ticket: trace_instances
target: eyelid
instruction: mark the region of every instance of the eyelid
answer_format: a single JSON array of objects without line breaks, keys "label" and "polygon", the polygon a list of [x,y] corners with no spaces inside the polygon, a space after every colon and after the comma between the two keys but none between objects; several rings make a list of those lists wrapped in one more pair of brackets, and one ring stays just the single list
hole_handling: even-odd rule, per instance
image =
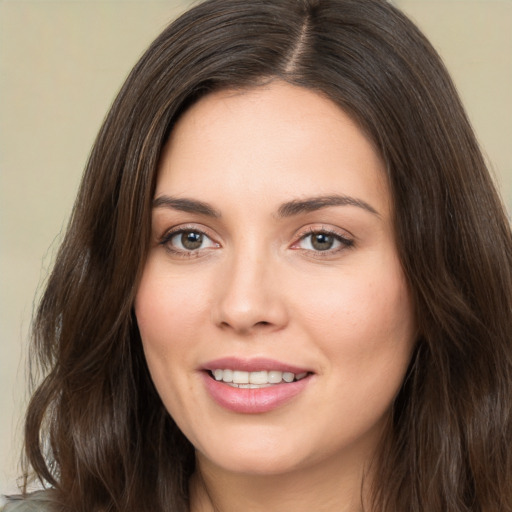
[{"label": "eyelid", "polygon": [[[320,225],[310,225],[299,230],[294,237],[294,241],[289,247],[294,250],[301,251],[310,255],[316,258],[328,258],[353,247],[355,242],[355,237],[346,230],[339,228],[318,224]],[[180,224],[167,229],[158,239],[158,245],[163,246],[170,254],[186,257],[199,257],[205,252],[215,248],[220,248],[221,244],[217,241],[218,237],[211,233],[210,229],[202,225],[193,223]],[[193,232],[198,233],[208,238],[214,246],[207,247],[194,250],[182,249],[170,246],[169,242],[176,236],[184,232]],[[334,237],[341,245],[333,249],[320,250],[310,249],[299,247],[300,243],[309,236],[316,234],[325,234]]]},{"label": "eyelid", "polygon": [[[163,235],[159,237],[158,244],[164,247],[170,254],[186,257],[197,257],[201,255],[201,253],[207,250],[220,247],[220,243],[215,239],[217,238],[210,233],[210,230],[202,226],[198,226],[197,224],[181,224],[172,227],[166,230]],[[173,237],[185,232],[192,232],[200,234],[208,238],[213,243],[215,247],[209,247],[201,249],[193,250],[180,249],[175,247],[171,247],[169,243]]]},{"label": "eyelid", "polygon": [[[291,249],[303,251],[312,255],[318,258],[325,258],[346,250],[352,248],[355,243],[355,237],[344,230],[330,226],[320,225],[314,225],[303,228],[295,235],[295,240],[291,246]],[[342,244],[341,246],[334,249],[328,249],[324,251],[309,249],[298,247],[298,244],[309,236],[315,235],[316,234],[325,234],[333,237]]]}]

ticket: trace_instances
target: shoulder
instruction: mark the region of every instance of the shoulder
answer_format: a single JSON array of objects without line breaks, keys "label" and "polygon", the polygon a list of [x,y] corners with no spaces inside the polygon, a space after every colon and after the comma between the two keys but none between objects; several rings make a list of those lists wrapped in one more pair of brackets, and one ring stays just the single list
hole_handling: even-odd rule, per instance
[{"label": "shoulder", "polygon": [[25,496],[8,496],[4,497],[4,503],[0,505],[0,512],[54,512],[55,510],[54,502],[51,497],[51,491],[38,491]]}]

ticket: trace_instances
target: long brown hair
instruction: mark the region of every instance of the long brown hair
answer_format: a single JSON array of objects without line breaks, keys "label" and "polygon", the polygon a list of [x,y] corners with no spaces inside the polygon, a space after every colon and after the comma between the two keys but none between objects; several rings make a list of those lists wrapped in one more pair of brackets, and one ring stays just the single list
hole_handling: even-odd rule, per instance
[{"label": "long brown hair", "polygon": [[187,511],[188,504],[187,482],[194,469],[194,451],[163,407],[149,376],[132,307],[148,246],[152,199],[160,153],[178,116],[201,96],[218,89],[252,87],[275,78],[314,90],[330,98],[357,121],[385,161],[394,204],[394,218],[398,250],[414,301],[419,335],[407,376],[394,404],[387,436],[374,462],[373,512],[512,511],[512,371],[512,324],[511,237],[508,221],[454,87],[438,55],[417,28],[404,15],[384,0],[208,0],[185,13],[159,36],[135,66],[109,112],[93,148],[66,235],[35,319],[32,342],[45,377],[34,392],[26,420],[26,457],[35,475],[55,488],[56,500],[64,511]]}]

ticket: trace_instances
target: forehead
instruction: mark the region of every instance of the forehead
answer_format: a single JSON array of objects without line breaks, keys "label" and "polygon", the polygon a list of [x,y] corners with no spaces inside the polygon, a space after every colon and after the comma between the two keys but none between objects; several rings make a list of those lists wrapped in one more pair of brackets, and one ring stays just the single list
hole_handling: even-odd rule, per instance
[{"label": "forehead", "polygon": [[299,196],[323,195],[332,193],[364,195],[378,203],[378,210],[389,209],[389,194],[383,165],[379,156],[366,136],[353,120],[331,100],[311,90],[276,81],[264,86],[242,91],[224,90],[205,96],[187,110],[175,125],[162,156],[156,193],[200,195],[203,200],[211,201],[213,193],[232,192],[261,199],[286,199],[285,194]]}]

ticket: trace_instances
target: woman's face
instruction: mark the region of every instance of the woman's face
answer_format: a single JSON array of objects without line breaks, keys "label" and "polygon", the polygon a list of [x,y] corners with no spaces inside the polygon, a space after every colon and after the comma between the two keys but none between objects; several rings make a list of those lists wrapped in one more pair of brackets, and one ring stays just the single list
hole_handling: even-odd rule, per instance
[{"label": "woman's face", "polygon": [[136,299],[135,310],[149,369],[165,407],[197,450],[199,460],[224,470],[255,474],[278,474],[322,463],[361,464],[373,453],[394,398],[404,378],[412,350],[415,327],[410,295],[396,251],[392,219],[392,206],[382,162],[362,132],[340,108],[319,94],[280,82],[242,92],[224,91],[206,96],[188,110],[178,122],[163,153],[155,194],[152,224],[153,240]]}]

